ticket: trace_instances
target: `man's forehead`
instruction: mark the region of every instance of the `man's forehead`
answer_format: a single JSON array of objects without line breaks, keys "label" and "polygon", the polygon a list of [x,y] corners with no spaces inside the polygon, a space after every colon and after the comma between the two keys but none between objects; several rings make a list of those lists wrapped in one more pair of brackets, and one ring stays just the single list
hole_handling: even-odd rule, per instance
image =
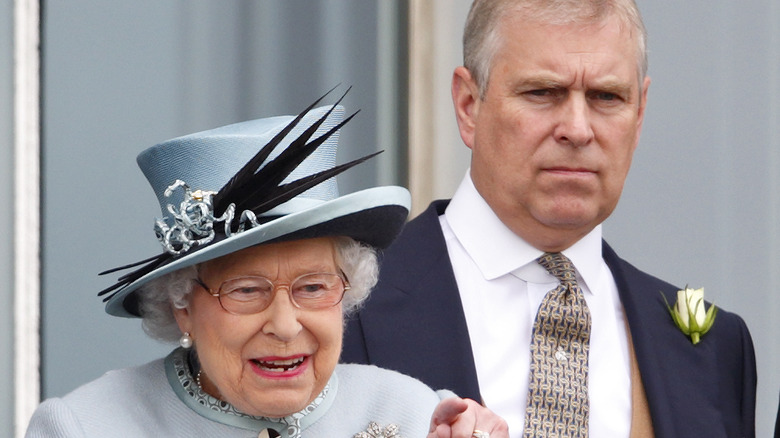
[{"label": "man's forehead", "polygon": [[492,62],[494,68],[497,62],[524,65],[528,63],[536,63],[535,68],[546,68],[553,72],[561,73],[567,69],[587,71],[596,77],[614,74],[613,82],[623,75],[623,70],[636,78],[639,66],[638,60],[639,55],[636,38],[627,26],[619,21],[609,20],[608,22],[580,23],[566,25],[552,24],[540,22],[529,22],[516,26],[507,23],[503,27]]},{"label": "man's forehead", "polygon": [[543,39],[548,35],[568,36],[573,39],[585,38],[590,34],[600,33],[602,39],[610,32],[615,39],[631,45],[634,50],[633,55],[638,56],[638,40],[640,36],[636,31],[635,26],[631,24],[627,18],[616,13],[612,13],[599,18],[567,19],[551,19],[532,17],[527,16],[520,11],[511,12],[500,18],[497,24],[497,42],[499,46],[518,37],[529,36],[531,32],[540,33]]}]

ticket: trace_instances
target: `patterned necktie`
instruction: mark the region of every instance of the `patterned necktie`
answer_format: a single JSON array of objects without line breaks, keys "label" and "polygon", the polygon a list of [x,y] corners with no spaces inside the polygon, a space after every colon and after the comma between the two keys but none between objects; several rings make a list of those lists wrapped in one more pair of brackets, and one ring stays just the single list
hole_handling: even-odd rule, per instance
[{"label": "patterned necktie", "polygon": [[576,281],[574,268],[570,260],[560,253],[546,253],[537,260],[546,270],[560,281],[559,286],[546,294],[539,308],[532,331],[528,402],[525,415],[524,438],[548,437],[587,437],[589,412],[587,387],[588,371],[588,360],[591,320],[590,314],[582,292]]}]

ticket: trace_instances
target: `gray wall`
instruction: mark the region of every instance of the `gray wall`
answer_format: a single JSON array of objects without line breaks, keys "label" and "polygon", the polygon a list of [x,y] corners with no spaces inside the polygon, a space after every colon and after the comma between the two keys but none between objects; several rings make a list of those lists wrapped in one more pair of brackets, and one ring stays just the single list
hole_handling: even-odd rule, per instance
[{"label": "gray wall", "polygon": [[[161,215],[155,198],[135,163],[135,156],[145,148],[170,138],[246,119],[282,114],[295,114],[328,89],[339,83],[355,87],[344,102],[349,110],[363,110],[341,133],[340,162],[377,149],[377,83],[386,83],[392,69],[404,69],[401,62],[377,66],[378,1],[355,0],[261,2],[111,1],[45,2],[43,20],[44,83],[43,88],[43,343],[42,368],[44,397],[59,396],[113,368],[139,364],[167,353],[171,348],[145,338],[138,320],[107,317],[95,292],[111,284],[114,277],[98,278],[97,272],[160,253],[152,228],[154,217]],[[340,189],[344,193],[376,184],[378,173],[393,180],[393,172],[381,168],[399,152],[396,148],[346,174]],[[384,20],[395,9],[383,7]],[[396,106],[394,100],[383,105]]]},{"label": "gray wall", "polygon": [[777,408],[780,385],[780,293],[775,286],[780,278],[780,62],[780,5],[776,0],[732,1],[728,0],[706,1],[638,0],[649,32],[651,86],[644,130],[620,204],[604,228],[606,237],[619,253],[643,269],[680,286],[705,287],[705,293],[719,305],[745,318],[755,344],[759,372],[757,416],[758,437],[771,437]]},{"label": "gray wall", "polygon": [[[0,248],[0,436],[12,436],[14,423],[13,396],[14,392],[13,377],[13,220],[13,208],[0,209]],[[13,193],[13,47],[13,2],[9,0],[0,0],[0,198],[7,200],[6,206],[12,205]]]}]

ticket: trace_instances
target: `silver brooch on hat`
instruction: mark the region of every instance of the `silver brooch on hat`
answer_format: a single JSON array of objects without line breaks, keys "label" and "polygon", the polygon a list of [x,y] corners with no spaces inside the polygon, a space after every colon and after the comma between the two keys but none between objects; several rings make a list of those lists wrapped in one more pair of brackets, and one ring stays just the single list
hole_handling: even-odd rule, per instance
[{"label": "silver brooch on hat", "polygon": [[213,213],[213,197],[217,192],[197,190],[193,192],[183,180],[177,180],[165,190],[164,195],[169,198],[177,188],[184,189],[184,199],[177,210],[173,204],[167,204],[174,225],[170,226],[160,219],[155,220],[154,230],[157,238],[168,253],[176,255],[183,253],[198,245],[211,243],[215,235],[214,226],[216,222],[226,221],[226,229],[229,229],[229,216],[232,216],[232,208],[219,217],[215,217]]},{"label": "silver brooch on hat", "polygon": [[167,253],[177,255],[187,252],[193,247],[210,243],[216,235],[215,224],[224,222],[224,234],[228,237],[259,225],[255,214],[250,210],[244,210],[239,221],[239,226],[235,233],[231,231],[231,226],[235,213],[235,203],[229,204],[224,213],[218,217],[214,216],[213,198],[218,192],[199,190],[192,191],[188,184],[181,180],[177,180],[165,190],[164,195],[169,198],[177,188],[184,189],[184,199],[177,209],[175,205],[169,203],[167,207],[174,225],[170,226],[161,219],[156,219],[154,228],[156,236]]}]

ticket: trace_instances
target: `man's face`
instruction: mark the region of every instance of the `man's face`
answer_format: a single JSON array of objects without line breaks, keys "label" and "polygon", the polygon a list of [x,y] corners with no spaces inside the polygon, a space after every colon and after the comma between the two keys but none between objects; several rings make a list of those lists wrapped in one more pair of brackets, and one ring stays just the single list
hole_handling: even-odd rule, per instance
[{"label": "man's face", "polygon": [[480,100],[476,86],[467,70],[459,67],[453,79],[453,94],[461,135],[472,151],[471,175],[478,191],[507,226],[537,248],[548,251],[562,250],[574,243],[609,216],[617,204],[640,134],[649,79],[639,82],[635,37],[616,16],[595,24],[552,25],[526,21],[516,14],[506,18],[500,26],[501,40],[494,55],[484,98]]}]

